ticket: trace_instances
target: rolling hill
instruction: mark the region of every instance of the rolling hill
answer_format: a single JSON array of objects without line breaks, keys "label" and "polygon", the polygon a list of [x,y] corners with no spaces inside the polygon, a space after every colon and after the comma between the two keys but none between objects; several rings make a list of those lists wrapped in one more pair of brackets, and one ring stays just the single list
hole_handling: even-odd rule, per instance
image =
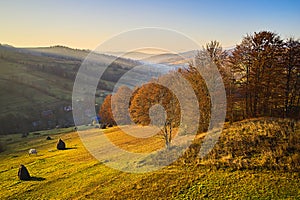
[{"label": "rolling hill", "polygon": [[[29,48],[18,48],[7,45],[0,45],[0,91],[1,95],[0,104],[1,109],[0,118],[1,122],[0,127],[0,134],[17,133],[52,128],[58,126],[65,127],[73,125],[72,113],[71,108],[73,86],[78,70],[87,57],[89,56],[87,63],[96,63],[96,68],[91,66],[91,70],[102,70],[103,72],[102,76],[99,80],[96,93],[96,111],[98,109],[106,95],[114,91],[121,85],[126,85],[132,88],[147,82],[154,77],[158,77],[177,68],[171,62],[170,66],[168,63],[158,64],[153,60],[150,62],[142,60],[135,60],[129,57],[133,55],[138,57],[143,56],[168,59],[170,56],[160,55],[153,55],[139,52],[130,54],[128,58],[118,57],[117,56],[92,52],[88,50],[72,49],[64,46],[60,46]],[[94,74],[95,71],[91,71],[91,73],[85,75],[87,79]]]},{"label": "rolling hill", "polygon": [[[26,132],[39,129],[52,128],[57,125],[64,126],[68,126],[72,124],[72,115],[70,111],[73,85],[77,72],[82,62],[90,52],[86,50],[73,49],[61,46],[38,48],[17,48],[6,45],[0,45],[0,91],[1,95],[0,104],[1,109],[0,118],[1,122],[0,127],[0,134],[22,132]],[[96,102],[100,105],[106,94],[112,92],[115,84],[121,76],[133,67],[137,65],[136,61],[111,56],[102,54],[93,54],[92,58],[100,62],[99,68],[103,67],[107,67],[102,77],[98,85],[96,96]],[[108,66],[102,63],[116,59],[116,60]]]}]

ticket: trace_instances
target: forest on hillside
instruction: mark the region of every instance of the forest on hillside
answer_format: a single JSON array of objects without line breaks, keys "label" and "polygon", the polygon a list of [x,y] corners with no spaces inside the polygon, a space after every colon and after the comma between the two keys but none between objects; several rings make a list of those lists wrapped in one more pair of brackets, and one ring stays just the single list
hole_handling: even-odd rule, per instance
[{"label": "forest on hillside", "polygon": [[202,132],[207,130],[210,122],[211,110],[211,98],[206,84],[203,78],[197,69],[199,63],[203,63],[203,59],[207,57],[216,65],[222,77],[226,92],[227,107],[226,108],[226,121],[233,122],[249,118],[264,117],[289,118],[296,120],[300,120],[300,44],[299,40],[292,38],[283,39],[278,34],[268,31],[262,31],[244,36],[240,44],[236,45],[234,49],[230,50],[224,50],[218,41],[212,41],[206,44],[201,51],[200,49],[195,58],[195,62],[191,62],[188,67],[179,69],[140,86],[132,90],[125,86],[120,87],[118,91],[112,95],[108,95],[100,108],[99,113],[102,123],[107,124],[127,124],[134,123],[148,126],[151,120],[149,113],[154,105],[161,104],[166,112],[166,117],[164,127],[170,130],[180,124],[180,104],[175,94],[163,85],[177,81],[177,76],[183,76],[191,85],[197,97],[199,105],[201,109],[199,121],[198,131]]}]

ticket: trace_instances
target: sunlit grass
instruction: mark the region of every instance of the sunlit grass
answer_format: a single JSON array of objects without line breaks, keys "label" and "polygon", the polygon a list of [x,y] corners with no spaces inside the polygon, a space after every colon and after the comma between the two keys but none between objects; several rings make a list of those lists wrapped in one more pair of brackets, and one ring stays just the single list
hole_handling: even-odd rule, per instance
[{"label": "sunlit grass", "polygon": [[[72,129],[63,129],[43,132],[38,135],[31,134],[26,138],[22,138],[18,135],[10,135],[0,139],[5,142],[9,138],[6,150],[0,154],[0,189],[0,199],[198,199],[206,197],[220,199],[296,199],[300,197],[299,185],[300,186],[299,172],[290,172],[279,170],[271,170],[266,168],[254,169],[244,169],[240,170],[228,167],[221,167],[217,170],[209,165],[180,162],[184,157],[178,161],[158,171],[140,174],[122,172],[109,168],[90,155],[76,132],[68,132]],[[142,145],[133,145],[142,140],[126,136],[116,127],[105,129],[106,136],[121,148],[126,148],[126,144],[132,144],[127,150],[133,150],[141,147],[140,151],[149,151],[156,150],[162,147],[163,143],[158,136],[146,139]],[[19,164],[24,164],[36,180],[26,181],[18,180],[17,173]],[[69,149],[61,151],[56,150],[56,143],[59,138],[63,139]],[[38,155],[28,155],[28,150],[35,147],[38,151]],[[86,133],[100,131],[95,128],[83,131]],[[54,140],[46,140],[47,135],[51,136]],[[231,130],[241,130],[234,125]],[[234,137],[234,131],[229,137]],[[58,133],[63,130],[67,133]],[[138,131],[137,127],[134,131]]]}]

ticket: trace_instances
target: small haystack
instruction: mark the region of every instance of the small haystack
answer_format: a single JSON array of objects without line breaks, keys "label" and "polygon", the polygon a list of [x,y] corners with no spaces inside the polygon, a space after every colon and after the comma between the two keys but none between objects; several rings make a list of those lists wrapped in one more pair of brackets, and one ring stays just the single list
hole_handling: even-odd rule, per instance
[{"label": "small haystack", "polygon": [[18,171],[18,176],[20,180],[30,180],[30,178],[31,178],[29,173],[27,169],[24,165],[21,164]]},{"label": "small haystack", "polygon": [[57,144],[57,149],[60,150],[65,150],[66,148],[65,142],[62,140],[60,138]]}]

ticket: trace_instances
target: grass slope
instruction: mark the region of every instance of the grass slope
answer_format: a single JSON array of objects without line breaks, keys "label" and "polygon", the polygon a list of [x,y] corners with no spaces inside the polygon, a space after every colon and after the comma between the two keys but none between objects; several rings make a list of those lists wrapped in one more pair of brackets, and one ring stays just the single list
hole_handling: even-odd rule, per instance
[{"label": "grass slope", "polygon": [[[75,73],[76,66],[80,66],[80,62],[76,59],[70,60],[59,58],[37,55],[33,55],[24,50],[13,48],[8,48],[4,46],[0,46],[0,96],[1,94],[0,103],[1,110],[0,119],[3,123],[0,126],[1,129],[0,134],[12,132],[17,132],[21,130],[27,132],[33,121],[38,121],[41,117],[41,112],[49,109],[54,110],[59,106],[67,105],[71,105],[71,96],[73,84],[72,80],[66,76],[60,76],[53,73],[49,73],[49,68],[61,68],[64,70],[70,70],[70,73]],[[36,70],[37,67],[43,67],[46,71]]]},{"label": "grass slope", "polygon": [[[78,70],[89,51],[85,50],[72,49],[60,46],[40,48],[33,48],[29,49],[17,48],[0,45],[0,108],[1,106],[0,118],[1,122],[0,127],[0,134],[16,133],[21,131],[26,132],[32,130],[32,122],[40,120],[42,111],[51,110],[56,111],[55,116],[59,111],[64,106],[71,105],[73,86],[76,75]],[[130,60],[119,58],[105,71],[106,75],[101,79],[96,95],[96,101],[100,106],[107,93],[113,90],[113,87],[118,78],[126,72],[137,63]],[[93,54],[95,58],[98,62],[112,61],[115,57],[99,54]],[[68,115],[69,122],[72,120]],[[105,66],[99,65],[100,68]],[[46,123],[49,120],[45,119]]]},{"label": "grass slope", "polygon": [[[271,170],[267,168],[251,169],[239,169],[222,167],[217,170],[209,165],[201,164],[183,164],[180,160],[158,171],[141,174],[124,173],[107,167],[91,156],[82,143],[77,133],[69,129],[62,129],[30,134],[28,138],[22,138],[18,135],[3,136],[1,140],[7,143],[6,151],[0,153],[0,175],[1,179],[0,186],[0,199],[198,199],[202,198],[221,199],[300,199],[300,193],[299,189],[300,183],[299,172],[290,172],[283,170]],[[114,127],[105,130],[105,134],[109,137],[112,142],[120,146],[130,143],[134,138],[124,136],[120,129]],[[20,181],[17,177],[18,166],[22,163],[27,167],[34,180],[28,181]],[[61,137],[67,144],[68,150],[60,151],[55,149],[56,142]],[[143,149],[152,149],[154,140],[150,139],[143,144]],[[38,155],[28,156],[27,150],[35,147],[38,151]],[[224,132],[239,129],[240,124],[236,123],[229,127]],[[99,129],[92,129],[83,131],[87,134],[99,131]],[[50,135],[54,140],[45,140],[46,135]],[[298,127],[295,134],[300,134]],[[253,122],[245,122],[244,127],[248,124]]]}]

